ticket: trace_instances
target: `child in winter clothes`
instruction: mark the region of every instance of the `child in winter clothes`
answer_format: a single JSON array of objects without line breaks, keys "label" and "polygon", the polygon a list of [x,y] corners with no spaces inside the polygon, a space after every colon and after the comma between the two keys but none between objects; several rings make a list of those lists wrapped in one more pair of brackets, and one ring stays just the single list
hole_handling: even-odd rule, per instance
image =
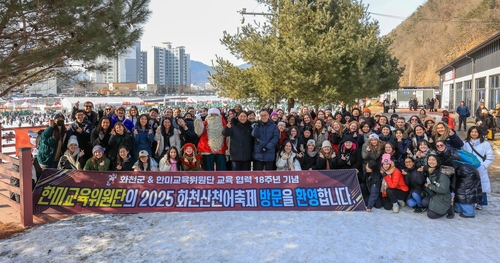
[{"label": "child in winter clothes", "polygon": [[105,151],[103,147],[99,145],[95,145],[97,146],[94,146],[92,151],[93,155],[86,163],[84,169],[84,170],[103,171],[109,171],[110,161],[107,157],[104,156],[104,151]]},{"label": "child in winter clothes", "polygon": [[201,155],[197,153],[196,147],[191,143],[186,143],[181,149],[182,155],[180,159],[182,166],[182,170],[185,171],[201,171],[203,170],[201,166],[202,161],[202,157]]},{"label": "child in winter clothes", "polygon": [[399,213],[399,206],[404,207],[406,198],[408,194],[408,187],[405,183],[404,179],[400,170],[396,168],[394,163],[391,159],[390,154],[383,154],[382,159],[380,171],[382,178],[383,178],[381,187],[382,197],[386,199],[384,201],[384,206],[386,210],[391,209],[391,203],[393,213]]},{"label": "child in winter clothes", "polygon": [[181,163],[177,148],[175,146],[171,146],[168,151],[168,154],[165,154],[164,157],[160,160],[159,169],[161,171],[182,171]]}]

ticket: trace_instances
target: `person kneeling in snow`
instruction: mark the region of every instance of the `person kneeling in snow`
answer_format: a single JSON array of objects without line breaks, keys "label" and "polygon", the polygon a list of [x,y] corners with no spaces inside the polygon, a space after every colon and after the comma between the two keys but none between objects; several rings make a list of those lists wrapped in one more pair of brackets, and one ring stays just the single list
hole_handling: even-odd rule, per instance
[{"label": "person kneeling in snow", "polygon": [[404,179],[400,170],[396,168],[394,163],[391,159],[390,154],[383,154],[382,159],[380,172],[383,179],[381,187],[382,196],[384,199],[384,208],[387,210],[391,209],[391,203],[393,213],[398,213],[400,206],[404,208],[406,198],[408,194],[408,187],[405,183]]}]

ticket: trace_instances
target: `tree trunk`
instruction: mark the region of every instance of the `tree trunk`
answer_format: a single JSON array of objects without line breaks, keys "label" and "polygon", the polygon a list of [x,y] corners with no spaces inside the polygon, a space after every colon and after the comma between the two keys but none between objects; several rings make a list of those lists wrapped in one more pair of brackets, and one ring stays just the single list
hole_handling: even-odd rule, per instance
[{"label": "tree trunk", "polygon": [[295,103],[295,99],[291,98],[289,98],[288,100],[288,104],[287,111],[289,115],[291,110],[293,107],[294,109]]}]

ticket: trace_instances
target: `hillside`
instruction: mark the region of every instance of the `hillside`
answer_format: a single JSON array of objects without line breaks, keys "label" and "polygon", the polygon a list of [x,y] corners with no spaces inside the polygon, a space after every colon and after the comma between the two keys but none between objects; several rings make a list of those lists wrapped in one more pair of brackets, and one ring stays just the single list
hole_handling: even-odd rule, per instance
[{"label": "hillside", "polygon": [[400,59],[400,63],[407,68],[400,80],[400,86],[439,86],[439,77],[435,72],[440,68],[490,37],[500,31],[500,1],[490,0],[428,0],[428,1],[390,33],[389,36],[394,37],[393,54]]},{"label": "hillside", "polygon": [[[211,66],[210,66],[198,61],[191,60],[191,83],[197,85],[204,85],[205,83],[209,83],[208,79],[209,75],[208,72],[212,70]],[[251,65],[247,64],[243,64],[238,67],[242,68],[247,68]]]}]

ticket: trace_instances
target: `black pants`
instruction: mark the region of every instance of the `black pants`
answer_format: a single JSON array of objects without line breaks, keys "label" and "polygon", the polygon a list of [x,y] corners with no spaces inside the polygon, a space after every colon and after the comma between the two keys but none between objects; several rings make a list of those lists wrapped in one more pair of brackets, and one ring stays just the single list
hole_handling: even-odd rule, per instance
[{"label": "black pants", "polygon": [[450,205],[450,207],[446,213],[444,214],[439,214],[433,211],[429,210],[427,212],[427,216],[431,219],[436,219],[442,217],[446,215],[451,214],[455,211],[453,211],[453,206]]},{"label": "black pants", "polygon": [[406,200],[407,196],[408,196],[408,192],[403,191],[399,189],[391,188],[387,188],[386,193],[387,191],[387,196],[392,204],[397,203],[398,200]]},{"label": "black pants", "polygon": [[231,161],[231,167],[233,171],[250,171],[251,167],[251,161]]},{"label": "black pants", "polygon": [[466,116],[459,116],[459,123],[458,130],[461,130],[462,124],[463,122],[463,124],[464,129],[462,130],[466,131],[467,129],[467,124],[466,126],[467,118]]},{"label": "black pants", "polygon": [[253,171],[271,171],[273,170],[273,166],[274,162],[272,161],[265,162],[261,161],[254,160],[253,163]]}]

